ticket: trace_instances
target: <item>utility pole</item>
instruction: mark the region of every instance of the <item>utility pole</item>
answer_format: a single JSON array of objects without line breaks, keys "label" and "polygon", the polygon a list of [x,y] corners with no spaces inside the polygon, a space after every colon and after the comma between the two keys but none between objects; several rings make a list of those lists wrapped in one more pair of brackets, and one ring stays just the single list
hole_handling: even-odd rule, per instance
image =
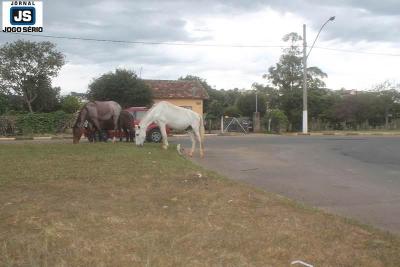
[{"label": "utility pole", "polygon": [[256,107],[255,108],[255,112],[258,112],[258,95],[257,90],[255,96],[255,101]]},{"label": "utility pole", "polygon": [[319,31],[308,53],[307,52],[306,31],[306,26],[307,25],[303,24],[303,117],[302,130],[303,134],[307,134],[308,132],[308,117],[307,96],[307,61],[308,57],[316,42],[322,30],[328,22],[336,20],[334,16],[328,19],[322,26]]},{"label": "utility pole", "polygon": [[306,31],[306,24],[303,24],[303,114],[302,129],[303,134],[307,134],[308,132],[308,120],[307,99],[307,52]]},{"label": "utility pole", "polygon": [[258,93],[256,90],[255,94],[255,98],[256,104],[255,112],[253,114],[253,132],[260,132],[261,130],[260,113],[258,111]]}]

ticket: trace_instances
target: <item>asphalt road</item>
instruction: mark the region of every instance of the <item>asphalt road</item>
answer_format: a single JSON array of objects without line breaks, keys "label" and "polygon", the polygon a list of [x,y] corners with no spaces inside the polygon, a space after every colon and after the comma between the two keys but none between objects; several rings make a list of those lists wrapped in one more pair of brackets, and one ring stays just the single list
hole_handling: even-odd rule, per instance
[{"label": "asphalt road", "polygon": [[[246,182],[271,192],[277,193],[315,207],[352,218],[364,223],[371,224],[385,230],[400,233],[400,137],[357,137],[321,136],[282,136],[249,135],[232,137],[207,137],[206,142],[206,157],[202,160],[197,157],[193,159],[204,166],[234,179]],[[185,147],[189,149],[189,141],[187,137],[179,137],[173,142],[180,143]]]}]

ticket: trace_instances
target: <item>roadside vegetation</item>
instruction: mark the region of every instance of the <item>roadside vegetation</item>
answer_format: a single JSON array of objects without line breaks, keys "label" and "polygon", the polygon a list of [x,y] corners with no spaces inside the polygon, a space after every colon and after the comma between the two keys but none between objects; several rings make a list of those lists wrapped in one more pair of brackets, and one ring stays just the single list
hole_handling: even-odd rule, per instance
[{"label": "roadside vegetation", "polygon": [[115,144],[39,144],[19,143],[0,146],[0,266],[289,266],[291,261],[302,260],[315,266],[400,266],[400,238],[396,236],[335,216],[303,206],[279,196],[258,190],[246,185],[237,183],[194,165],[191,161],[179,156],[174,148],[164,151],[157,145],[148,144],[143,148],[121,143]]},{"label": "roadside vegetation", "polygon": [[[61,88],[52,86],[52,79],[56,76],[67,60],[52,42],[37,42],[18,40],[11,43],[7,43],[0,47],[0,136],[43,134],[42,130],[24,126],[35,124],[34,116],[26,116],[27,113],[40,113],[40,117],[53,117],[52,113],[63,111],[68,114],[73,114],[88,100],[114,100],[123,107],[138,106],[149,106],[153,101],[151,91],[134,71],[127,69],[117,69],[94,78],[88,88],[62,88],[67,91],[76,90],[81,93],[72,92],[67,95],[61,95]],[[293,32],[283,36],[283,41],[287,43],[278,62],[267,69],[263,75],[266,83],[260,84],[255,83],[249,88],[214,88],[208,84],[206,80],[194,75],[187,75],[178,79],[183,80],[198,80],[207,91],[210,97],[204,103],[206,126],[210,131],[219,129],[221,116],[241,117],[245,119],[251,118],[256,109],[255,98],[259,97],[257,110],[261,113],[263,130],[275,133],[300,131],[302,118],[302,54],[300,50],[302,40],[299,34]],[[400,85],[395,81],[385,81],[367,88],[332,90],[326,87],[325,80],[329,75],[316,66],[310,66],[307,71],[309,126],[311,131],[354,130],[400,130]],[[49,129],[47,133],[63,131],[72,125],[69,120],[62,121],[64,126],[55,128],[47,124],[49,120],[42,120],[38,122],[44,126],[39,129]],[[19,116],[25,116],[29,121],[22,127],[16,124]]]}]

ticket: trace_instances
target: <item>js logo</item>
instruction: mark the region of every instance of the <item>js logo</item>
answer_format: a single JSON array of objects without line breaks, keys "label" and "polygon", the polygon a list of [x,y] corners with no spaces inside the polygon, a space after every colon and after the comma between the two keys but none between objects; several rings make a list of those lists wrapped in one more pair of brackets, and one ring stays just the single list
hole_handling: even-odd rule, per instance
[{"label": "js logo", "polygon": [[19,6],[17,7],[11,7],[10,10],[10,24],[14,26],[30,25],[34,25],[36,21],[35,7],[25,7]]},{"label": "js logo", "polygon": [[2,32],[43,32],[43,5],[42,1],[5,1],[3,0],[2,5]]}]

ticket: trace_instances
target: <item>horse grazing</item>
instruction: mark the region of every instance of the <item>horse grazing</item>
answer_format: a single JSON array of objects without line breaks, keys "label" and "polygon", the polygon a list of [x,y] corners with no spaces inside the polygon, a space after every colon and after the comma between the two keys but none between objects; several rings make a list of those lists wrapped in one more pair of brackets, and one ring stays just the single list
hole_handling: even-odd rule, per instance
[{"label": "horse grazing", "polygon": [[[126,140],[126,142],[133,142],[135,131],[134,126],[133,128],[134,117],[130,112],[123,110],[125,111],[121,111],[119,118],[118,125],[120,132],[122,128],[122,130],[125,134]],[[122,141],[122,136],[120,133],[120,141]]]},{"label": "horse grazing", "polygon": [[[73,142],[74,144],[78,143],[83,133],[84,124],[86,120],[98,131],[102,130],[102,123],[106,121],[111,120],[113,124],[114,131],[118,130],[118,121],[121,110],[121,106],[117,103],[113,101],[95,101],[86,103],[80,111],[77,119],[73,127]],[[115,142],[115,135],[112,141]]]},{"label": "horse grazing", "polygon": [[[108,134],[104,135],[104,131],[108,132],[108,130],[113,130],[114,128],[114,123],[112,117],[110,120],[104,121],[99,121],[100,131],[95,128],[91,123],[87,121],[86,132],[88,134],[88,138],[90,142],[96,142],[97,140],[106,142],[108,138]],[[96,135],[97,133],[98,137],[97,139]]]},{"label": "horse grazing", "polygon": [[188,130],[188,132],[192,142],[192,147],[189,156],[193,155],[195,149],[196,137],[199,143],[200,156],[204,158],[204,128],[202,116],[191,110],[176,106],[166,101],[161,101],[153,106],[146,114],[141,121],[136,130],[135,142],[137,146],[143,146],[146,136],[147,127],[153,122],[159,126],[163,139],[163,148],[168,149],[168,143],[166,130],[166,126],[176,130]]}]

